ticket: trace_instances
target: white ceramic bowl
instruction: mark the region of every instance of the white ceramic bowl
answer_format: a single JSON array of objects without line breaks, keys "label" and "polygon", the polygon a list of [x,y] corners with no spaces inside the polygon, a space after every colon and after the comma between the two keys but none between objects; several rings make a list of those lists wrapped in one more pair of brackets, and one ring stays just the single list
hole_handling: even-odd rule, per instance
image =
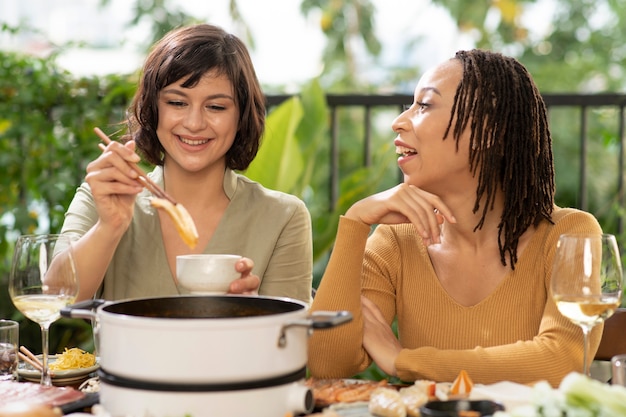
[{"label": "white ceramic bowl", "polygon": [[177,286],[181,294],[223,294],[227,293],[230,283],[242,275],[235,270],[235,264],[242,256],[229,254],[193,254],[191,255],[183,255],[177,256],[176,263]]}]

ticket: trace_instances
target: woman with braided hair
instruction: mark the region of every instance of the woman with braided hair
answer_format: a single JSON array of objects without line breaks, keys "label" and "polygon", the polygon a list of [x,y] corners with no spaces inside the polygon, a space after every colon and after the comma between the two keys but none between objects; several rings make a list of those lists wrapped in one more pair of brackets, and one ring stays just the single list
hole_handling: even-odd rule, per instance
[{"label": "woman with braided hair", "polygon": [[[423,379],[450,382],[464,369],[477,384],[508,380],[527,383],[545,379],[555,386],[582,362],[583,344],[581,330],[560,314],[549,293],[552,261],[559,235],[572,232],[601,233],[600,225],[592,215],[575,209],[554,206],[554,172],[550,133],[545,105],[529,73],[519,61],[497,53],[477,50],[462,51],[424,74],[415,90],[413,104],[393,121],[398,164],[404,175],[403,184],[356,202],[340,219],[334,249],[314,300],[311,310],[350,310],[354,321],[335,329],[314,333],[310,339],[308,367],[312,376],[322,378],[349,377],[366,369],[374,361],[386,374],[408,381]],[[600,328],[591,333],[592,352],[599,346]],[[390,326],[396,320],[398,338]]]}]

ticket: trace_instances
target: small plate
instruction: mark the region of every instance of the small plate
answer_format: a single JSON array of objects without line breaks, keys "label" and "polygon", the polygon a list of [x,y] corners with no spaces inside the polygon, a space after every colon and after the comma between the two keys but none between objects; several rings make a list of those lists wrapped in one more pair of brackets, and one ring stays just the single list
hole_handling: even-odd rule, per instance
[{"label": "small plate", "polygon": [[[74,385],[80,383],[89,378],[89,374],[96,371],[99,367],[98,362],[95,365],[90,367],[67,370],[63,370],[53,371],[52,380],[53,385],[58,386]],[[21,378],[27,381],[34,382],[39,382],[41,378],[41,372],[32,367],[30,364],[20,361],[18,368],[18,373]],[[49,355],[49,364],[55,363],[57,355]],[[37,358],[41,360],[41,355],[37,355]]]}]

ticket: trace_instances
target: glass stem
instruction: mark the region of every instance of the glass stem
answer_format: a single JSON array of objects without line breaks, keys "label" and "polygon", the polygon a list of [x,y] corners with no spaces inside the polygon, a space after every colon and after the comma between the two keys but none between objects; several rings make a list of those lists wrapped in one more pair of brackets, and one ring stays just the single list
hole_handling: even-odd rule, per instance
[{"label": "glass stem", "polygon": [[590,331],[590,327],[586,326],[582,326],[583,336],[583,374],[586,376],[590,376],[589,362],[588,359],[589,344],[588,335]]},{"label": "glass stem", "polygon": [[51,386],[52,384],[48,363],[48,358],[49,342],[48,338],[49,332],[49,325],[41,324],[42,344],[42,361],[43,371],[42,371],[40,384],[44,386]]}]

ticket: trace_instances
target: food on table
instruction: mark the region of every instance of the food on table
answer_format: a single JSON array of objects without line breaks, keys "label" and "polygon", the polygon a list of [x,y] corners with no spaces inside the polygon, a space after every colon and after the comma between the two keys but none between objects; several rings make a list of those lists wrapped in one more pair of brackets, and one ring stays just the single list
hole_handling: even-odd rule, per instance
[{"label": "food on table", "polygon": [[[395,390],[383,389],[385,387],[375,390],[372,394],[368,406],[370,413],[379,417],[419,417],[420,413],[419,408],[429,401],[447,399],[447,395],[442,391],[442,387],[448,387],[445,385],[438,386],[434,381],[424,380],[417,380],[412,385]],[[439,393],[441,397],[436,396]]]},{"label": "food on table", "polygon": [[379,387],[372,392],[369,400],[368,409],[371,414],[380,417],[407,417],[407,408],[403,401],[401,394],[395,389],[383,387]]},{"label": "food on table", "polygon": [[32,404],[41,404],[53,407],[56,407],[85,398],[85,394],[71,387],[44,386],[38,383],[10,381],[6,381],[0,384],[0,396],[3,406],[13,403]]},{"label": "food on table", "polygon": [[533,386],[532,403],[496,413],[500,417],[517,417],[521,416],[529,417],[562,416],[626,416],[626,387],[604,383],[577,372],[570,372],[561,382],[558,388],[552,388],[547,381],[540,381]]},{"label": "food on table", "polygon": [[94,355],[79,348],[73,348],[69,349],[65,348],[64,352],[56,356],[56,361],[49,366],[50,370],[57,371],[86,368],[96,365],[96,358]]},{"label": "food on table", "polygon": [[194,221],[188,212],[180,203],[174,204],[166,199],[155,197],[151,199],[151,205],[156,208],[161,208],[165,210],[167,214],[171,217],[180,236],[187,246],[193,249],[197,245],[199,237]]},{"label": "food on table", "polygon": [[425,404],[430,400],[437,399],[436,394],[437,390],[436,385],[433,381],[422,380],[418,380],[411,386],[400,389],[399,393],[407,415],[413,417],[420,417],[420,407]]},{"label": "food on table", "polygon": [[473,382],[465,370],[461,370],[459,374],[452,384],[450,388],[449,395],[456,398],[467,398],[469,395],[473,387]]},{"label": "food on table", "polygon": [[468,398],[474,384],[466,371],[462,370],[453,383],[447,382],[438,383],[428,380],[416,380],[413,384],[405,386],[399,386],[391,384],[386,380],[376,381],[348,379],[320,379],[310,378],[306,380],[306,384],[312,389],[316,408],[321,409],[330,405],[340,403],[367,402],[369,413],[378,417],[420,417],[419,408],[430,401],[444,401],[455,398]]},{"label": "food on table", "polygon": [[95,393],[100,391],[100,383],[99,376],[95,376],[90,378],[85,381],[78,387],[79,391],[86,393]]},{"label": "food on table", "polygon": [[375,381],[364,380],[328,379],[320,379],[310,378],[306,380],[306,385],[312,389],[316,407],[321,408],[336,403],[343,402],[347,403],[361,401],[369,401],[371,392],[377,388],[389,385],[387,380]]},{"label": "food on table", "polygon": [[[428,380],[416,380],[412,385],[401,388],[395,393],[380,389],[372,392],[369,402],[369,409],[370,413],[378,417],[420,417],[420,407],[431,401],[445,401],[454,398],[467,398],[473,386],[473,384],[466,371],[462,370],[453,383],[438,383]],[[472,417],[469,413],[466,417]]]}]

